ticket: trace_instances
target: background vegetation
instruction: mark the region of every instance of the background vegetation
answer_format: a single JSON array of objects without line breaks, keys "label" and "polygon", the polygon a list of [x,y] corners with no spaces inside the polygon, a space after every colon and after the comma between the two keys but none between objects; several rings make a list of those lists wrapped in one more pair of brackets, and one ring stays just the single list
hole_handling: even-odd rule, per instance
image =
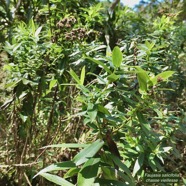
[{"label": "background vegetation", "polygon": [[0,185],[19,186],[54,185],[79,186],[98,185],[102,186],[117,185],[146,185],[144,176],[146,172],[176,172],[180,174],[180,184],[186,184],[186,119],[185,115],[186,105],[186,76],[185,72],[186,68],[186,2],[179,0],[173,0],[141,2],[134,10],[122,5],[119,1],[111,2],[100,2],[96,0],[57,0],[7,1],[1,0],[0,7],[0,69],[0,104]]}]

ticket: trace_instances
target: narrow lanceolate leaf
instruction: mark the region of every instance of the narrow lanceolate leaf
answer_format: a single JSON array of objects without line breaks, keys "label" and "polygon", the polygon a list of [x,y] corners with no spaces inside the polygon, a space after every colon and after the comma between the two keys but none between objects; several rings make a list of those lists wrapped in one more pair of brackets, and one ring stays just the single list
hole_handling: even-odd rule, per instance
[{"label": "narrow lanceolate leaf", "polygon": [[[94,186],[129,186],[129,185],[129,184],[122,181],[112,180],[114,179],[108,179],[100,178],[96,180],[97,182],[95,183],[98,183]],[[130,186],[134,186],[132,185],[130,185]]]},{"label": "narrow lanceolate leaf", "polygon": [[35,26],[35,24],[32,18],[29,22],[29,26],[30,26],[32,30],[32,34],[35,35],[35,29],[36,31]]},{"label": "narrow lanceolate leaf", "polygon": [[97,178],[98,170],[99,166],[100,158],[92,158],[90,159],[84,164],[82,168],[78,174],[78,181],[77,185],[80,186],[90,186],[94,183],[96,176]]},{"label": "narrow lanceolate leaf", "polygon": [[71,161],[67,161],[65,162],[53,164],[43,169],[37,173],[34,177],[35,179],[35,177],[44,173],[53,171],[64,170],[71,168],[76,167],[75,163]]},{"label": "narrow lanceolate leaf", "polygon": [[22,41],[21,43],[17,44],[18,45],[13,48],[13,52],[14,52],[22,45]]},{"label": "narrow lanceolate leaf", "polygon": [[121,169],[129,176],[131,181],[130,184],[131,186],[135,186],[135,181],[131,174],[131,172],[129,168],[116,156],[111,154],[110,157],[111,155],[112,159],[117,166]]},{"label": "narrow lanceolate leaf", "polygon": [[47,173],[41,173],[43,174],[39,174],[42,176],[51,182],[52,182],[58,185],[63,186],[76,186],[66,180],[56,175],[51,174]]},{"label": "narrow lanceolate leaf", "polygon": [[79,84],[81,84],[81,82],[79,78],[75,72],[71,69],[70,68],[70,72],[69,72],[73,79]]},{"label": "narrow lanceolate leaf", "polygon": [[94,59],[90,57],[86,57],[85,59],[88,59],[93,62],[101,66],[101,68],[102,66],[104,70],[110,74],[112,73],[110,69],[102,62]]},{"label": "narrow lanceolate leaf", "polygon": [[35,37],[36,37],[40,34],[42,27],[41,25],[36,31],[35,33]]},{"label": "narrow lanceolate leaf", "polygon": [[170,151],[173,147],[163,147],[163,152],[167,152],[166,153]]},{"label": "narrow lanceolate leaf", "polygon": [[140,154],[136,161],[134,166],[133,173],[132,175],[135,176],[136,174],[142,167],[144,159],[144,154]]},{"label": "narrow lanceolate leaf", "polygon": [[144,116],[140,111],[136,111],[136,115],[139,121],[143,131],[147,134],[145,135],[149,135],[149,131],[151,130],[150,126],[146,120]]},{"label": "narrow lanceolate leaf", "polygon": [[45,146],[39,149],[50,148],[55,148],[53,147],[60,148],[80,148],[89,146],[89,144],[84,144],[70,143],[66,143],[62,144],[56,144]]},{"label": "narrow lanceolate leaf", "polygon": [[112,54],[112,60],[113,64],[116,68],[120,67],[121,63],[122,63],[123,57],[122,52],[121,52],[119,47],[117,46],[115,47],[114,48]]},{"label": "narrow lanceolate leaf", "polygon": [[84,66],[81,71],[80,82],[82,86],[84,84],[85,76],[85,66]]},{"label": "narrow lanceolate leaf", "polygon": [[77,154],[73,159],[73,161],[77,166],[82,164],[88,160],[89,159],[93,157],[100,149],[103,146],[104,142],[102,140],[98,139],[98,140],[94,142],[84,149],[80,151],[81,152]]}]

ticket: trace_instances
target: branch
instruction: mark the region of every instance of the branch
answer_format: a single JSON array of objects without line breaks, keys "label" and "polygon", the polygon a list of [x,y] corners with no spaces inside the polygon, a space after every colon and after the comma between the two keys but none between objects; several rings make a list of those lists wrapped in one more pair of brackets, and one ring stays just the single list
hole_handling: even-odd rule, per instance
[{"label": "branch", "polygon": [[115,8],[120,1],[121,0],[115,0],[110,7],[110,11],[113,12]]},{"label": "branch", "polygon": [[34,165],[38,164],[42,161],[37,161],[39,162],[34,162],[23,164],[14,164],[4,165],[0,165],[0,168],[5,168],[10,167],[14,166],[12,167],[30,167]]}]

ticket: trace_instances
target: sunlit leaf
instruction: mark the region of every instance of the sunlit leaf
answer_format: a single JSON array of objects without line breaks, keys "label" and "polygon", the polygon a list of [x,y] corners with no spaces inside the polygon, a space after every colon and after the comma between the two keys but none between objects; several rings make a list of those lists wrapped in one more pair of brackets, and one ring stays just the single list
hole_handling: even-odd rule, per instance
[{"label": "sunlit leaf", "polygon": [[77,154],[73,159],[73,161],[77,166],[82,164],[88,160],[88,159],[93,157],[100,149],[103,146],[104,142],[102,140],[98,139],[98,140],[94,142],[84,149],[80,151],[81,152]]},{"label": "sunlit leaf", "polygon": [[0,106],[0,110],[3,109],[5,109],[10,106],[10,105],[14,100],[15,99],[11,98],[10,99],[6,101],[3,105]]},{"label": "sunlit leaf", "polygon": [[163,147],[163,152],[168,152],[174,147]]},{"label": "sunlit leaf", "polygon": [[57,81],[58,80],[54,79],[50,81],[49,88],[50,90],[56,85]]},{"label": "sunlit leaf", "polygon": [[80,168],[79,168],[75,167],[77,168],[72,168],[68,170],[66,174],[65,173],[64,178],[72,177],[73,176],[77,175],[80,170]]},{"label": "sunlit leaf", "polygon": [[134,166],[133,170],[133,174],[131,175],[135,176],[136,174],[142,167],[144,159],[144,155],[142,152],[137,159]]},{"label": "sunlit leaf", "polygon": [[15,52],[22,44],[23,43],[18,43],[20,44],[16,44],[18,45],[13,48],[13,52]]},{"label": "sunlit leaf", "polygon": [[137,77],[139,84],[139,90],[141,94],[143,94],[147,92],[147,89],[149,80],[150,80],[147,72],[139,67],[135,67],[137,71],[136,70],[137,76]]},{"label": "sunlit leaf", "polygon": [[75,144],[71,143],[66,143],[62,144],[57,144],[49,145],[41,148],[39,149],[50,148],[55,148],[53,147],[60,148],[81,148],[86,147],[90,144],[81,144],[73,143]]},{"label": "sunlit leaf", "polygon": [[73,78],[78,84],[81,84],[81,82],[79,78],[75,72],[71,69],[70,70],[69,74],[70,72],[70,74]]},{"label": "sunlit leaf", "polygon": [[41,173],[40,175],[42,176],[53,183],[54,183],[61,186],[76,186],[66,180],[56,175],[51,174],[47,173]]},{"label": "sunlit leaf", "polygon": [[100,158],[92,158],[90,159],[84,164],[82,168],[78,174],[78,183],[77,181],[78,186],[86,186],[90,185],[91,186],[94,182],[97,175],[99,166]]},{"label": "sunlit leaf", "polygon": [[164,81],[165,81],[175,73],[175,71],[167,71],[163,72],[157,75],[153,78],[151,80],[154,86],[155,85],[159,82]]},{"label": "sunlit leaf", "polygon": [[160,159],[162,163],[163,164],[164,164],[164,160],[162,156],[157,154],[158,159]]},{"label": "sunlit leaf", "polygon": [[49,172],[53,171],[64,170],[71,168],[76,167],[75,163],[71,161],[65,161],[67,162],[57,163],[53,164],[43,169],[37,173],[34,177],[35,178],[37,176],[42,174],[43,173]]},{"label": "sunlit leaf", "polygon": [[119,47],[117,46],[115,47],[114,48],[112,52],[112,60],[113,64],[116,68],[120,67],[121,63],[122,63],[123,57],[122,52],[121,52]]},{"label": "sunlit leaf", "polygon": [[80,79],[81,85],[85,84],[84,83],[85,77],[85,65],[82,69]]},{"label": "sunlit leaf", "polygon": [[[112,56],[112,52],[110,46],[108,45],[106,49],[106,55],[107,57],[111,57]],[[106,37],[106,39],[107,39],[107,38]],[[109,43],[109,42],[108,41],[108,43]]]},{"label": "sunlit leaf", "polygon": [[26,121],[28,118],[29,117],[22,114],[20,114],[20,118],[21,118],[23,122],[27,122]]},{"label": "sunlit leaf", "polygon": [[35,35],[35,29],[36,31],[35,26],[35,24],[33,19],[32,18],[29,22],[29,25],[31,29],[33,35]]},{"label": "sunlit leaf", "polygon": [[19,84],[22,80],[22,79],[17,80],[19,81],[12,82],[5,85],[5,88],[13,88]]},{"label": "sunlit leaf", "polygon": [[40,34],[42,27],[41,25],[36,31],[35,33],[35,37],[39,37],[37,36]]}]

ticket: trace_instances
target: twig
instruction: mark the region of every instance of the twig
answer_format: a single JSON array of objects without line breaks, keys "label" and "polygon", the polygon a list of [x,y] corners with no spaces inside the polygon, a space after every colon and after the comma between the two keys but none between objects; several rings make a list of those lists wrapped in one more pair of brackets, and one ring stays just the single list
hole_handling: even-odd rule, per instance
[{"label": "twig", "polygon": [[20,160],[20,164],[22,164],[25,152],[26,152],[28,139],[28,134],[26,138],[26,139],[23,150],[21,156]]},{"label": "twig", "polygon": [[39,163],[40,162],[31,162],[33,163],[21,164],[14,164],[4,165],[0,165],[0,168],[15,167],[32,167],[30,166],[35,165]]},{"label": "twig", "polygon": [[25,172],[24,174],[25,178],[29,186],[33,186],[32,185],[29,180]]}]

